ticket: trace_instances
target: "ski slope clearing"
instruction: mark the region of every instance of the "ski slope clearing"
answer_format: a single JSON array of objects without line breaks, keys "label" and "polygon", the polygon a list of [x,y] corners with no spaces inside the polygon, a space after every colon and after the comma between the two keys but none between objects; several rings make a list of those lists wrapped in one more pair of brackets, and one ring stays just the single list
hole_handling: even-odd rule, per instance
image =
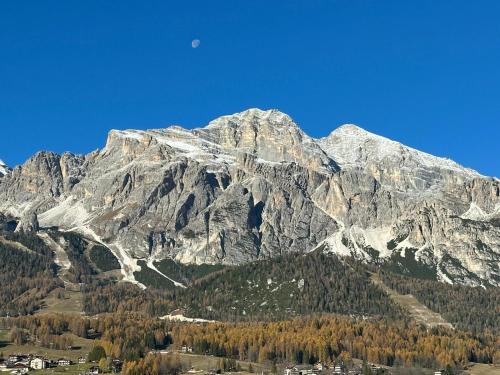
[{"label": "ski slope clearing", "polygon": [[377,274],[373,274],[371,278],[374,284],[380,287],[389,295],[392,300],[408,311],[412,318],[417,322],[423,324],[428,327],[443,326],[454,329],[453,325],[442,318],[440,314],[434,312],[421,303],[412,295],[402,295],[385,285]]}]

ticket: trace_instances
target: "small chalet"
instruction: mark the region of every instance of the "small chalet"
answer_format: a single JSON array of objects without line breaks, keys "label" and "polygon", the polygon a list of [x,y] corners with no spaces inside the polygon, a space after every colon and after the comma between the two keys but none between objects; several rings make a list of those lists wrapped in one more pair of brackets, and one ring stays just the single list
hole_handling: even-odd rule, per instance
[{"label": "small chalet", "polygon": [[19,361],[20,360],[20,356],[16,355],[9,355],[7,359],[7,361],[11,363],[15,363]]},{"label": "small chalet", "polygon": [[29,372],[30,368],[28,365],[18,362],[12,368],[12,374],[25,374]]},{"label": "small chalet", "polygon": [[354,367],[348,371],[348,374],[351,375],[361,375],[363,372],[363,370],[361,366],[356,366]]},{"label": "small chalet", "polygon": [[323,364],[323,363],[319,362],[315,364],[314,363],[313,371],[316,372],[320,372],[324,370],[326,370],[327,367]]},{"label": "small chalet", "polygon": [[336,365],[335,366],[333,372],[334,375],[338,375],[346,373],[345,372],[346,368],[344,364],[338,364]]},{"label": "small chalet", "polygon": [[38,357],[34,357],[30,362],[30,367],[35,370],[39,370],[44,369],[48,367],[48,361],[43,358]]},{"label": "small chalet", "polygon": [[312,365],[302,364],[304,365],[299,365],[291,366],[287,367],[284,372],[284,375],[308,375],[313,374],[314,367]]},{"label": "small chalet", "polygon": [[9,355],[6,362],[9,364],[13,365],[19,363],[29,365],[29,357],[25,355]]},{"label": "small chalet", "polygon": [[72,364],[71,360],[67,359],[65,359],[61,358],[57,360],[57,365],[60,366],[68,366]]},{"label": "small chalet", "polygon": [[88,360],[84,357],[79,357],[78,360],[78,364],[85,364],[87,361]]}]

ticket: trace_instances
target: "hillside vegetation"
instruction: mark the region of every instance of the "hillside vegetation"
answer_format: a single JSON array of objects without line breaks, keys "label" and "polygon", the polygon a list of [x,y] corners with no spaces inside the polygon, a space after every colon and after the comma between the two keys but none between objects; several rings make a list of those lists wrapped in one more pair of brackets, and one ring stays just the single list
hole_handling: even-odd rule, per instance
[{"label": "hillside vegetation", "polygon": [[[378,267],[367,265],[349,258],[342,258],[318,251],[306,255],[294,253],[236,266],[208,265],[181,265],[168,258],[154,264],[163,275],[185,284],[187,288],[175,287],[172,282],[139,260],[142,270],[136,278],[149,287],[144,291],[131,284],[118,283],[114,276],[102,277],[109,271],[118,269],[119,263],[110,250],[75,233],[62,232],[52,229],[46,232],[63,247],[71,263],[67,278],[81,289],[81,304],[85,313],[91,315],[109,312],[137,312],[150,317],[167,315],[174,310],[180,310],[186,316],[222,321],[245,321],[285,319],[315,313],[333,313],[361,317],[379,317],[407,320],[411,315],[389,297],[382,287],[373,283],[371,277],[375,271],[386,286],[403,295],[411,294],[421,303],[458,328],[479,334],[498,334],[500,330],[500,291],[496,288],[475,288],[451,285],[399,275],[389,271],[383,265]],[[43,307],[45,298],[49,295],[57,299],[61,293],[54,289],[63,287],[62,282],[57,276],[57,267],[54,263],[53,252],[41,238],[31,233],[14,233],[4,225],[0,238],[0,290],[3,298],[0,302],[0,316],[32,314]],[[66,306],[63,302],[54,306]]]},{"label": "hillside vegetation", "polygon": [[49,292],[62,284],[56,277],[56,266],[53,262],[51,250],[35,235],[4,232],[0,235],[0,316],[22,314],[30,314],[40,308],[40,302]]},{"label": "hillside vegetation", "polygon": [[214,320],[262,320],[277,319],[320,312],[345,314],[359,316],[385,316],[399,319],[405,315],[381,289],[372,283],[366,267],[359,263],[319,252],[306,255],[298,254],[289,254],[268,260],[246,264],[209,275],[195,281],[188,290],[176,290],[173,294],[179,306],[184,307],[190,315]]},{"label": "hillside vegetation", "polygon": [[496,334],[500,334],[500,289],[492,287],[488,288],[474,287],[470,287],[459,285],[451,285],[434,281],[428,280],[417,279],[391,273],[384,271],[380,271],[380,277],[386,285],[402,294],[411,294],[430,309],[442,315],[445,319],[461,329],[468,330],[475,333],[486,332],[491,332]]}]

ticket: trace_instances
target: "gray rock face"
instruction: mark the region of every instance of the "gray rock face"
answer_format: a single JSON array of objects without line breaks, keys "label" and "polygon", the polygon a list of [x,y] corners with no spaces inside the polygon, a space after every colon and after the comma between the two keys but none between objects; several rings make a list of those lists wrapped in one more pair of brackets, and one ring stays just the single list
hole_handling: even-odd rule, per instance
[{"label": "gray rock face", "polygon": [[286,115],[280,112],[252,109],[241,113],[216,119],[203,128],[188,130],[175,126],[164,129],[144,131],[110,131],[104,148],[84,156],[41,152],[0,179],[0,211],[20,217],[26,212],[36,212],[41,226],[56,226],[81,232],[109,245],[121,261],[126,280],[134,282],[133,271],[138,269],[137,259],[155,260],[170,257],[185,263],[218,263],[235,264],[289,252],[306,252],[320,249],[371,261],[396,257],[416,261],[433,269],[440,280],[475,285],[489,283],[500,286],[500,184],[498,179],[485,177],[449,160],[432,156],[367,132],[353,125],[343,125],[326,138],[314,139],[308,136]]},{"label": "gray rock face", "polygon": [[26,212],[18,223],[18,224],[15,231],[18,232],[37,232],[39,229],[39,224],[38,219],[36,213],[32,212]]}]

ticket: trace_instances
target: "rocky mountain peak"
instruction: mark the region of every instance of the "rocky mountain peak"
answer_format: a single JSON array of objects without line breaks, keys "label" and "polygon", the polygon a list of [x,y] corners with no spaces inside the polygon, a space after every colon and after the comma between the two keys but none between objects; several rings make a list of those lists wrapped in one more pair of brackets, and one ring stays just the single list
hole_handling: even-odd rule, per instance
[{"label": "rocky mountain peak", "polygon": [[349,124],[343,124],[338,127],[332,131],[328,137],[333,137],[338,136],[336,137],[345,136],[353,136],[364,137],[368,138],[369,137],[378,137],[383,138],[362,128],[357,125],[348,123]]},{"label": "rocky mountain peak", "polygon": [[396,168],[404,170],[411,175],[419,174],[420,179],[422,174],[449,173],[455,173],[467,178],[472,178],[480,176],[476,171],[466,168],[447,158],[434,156],[404,145],[398,142],[372,133],[352,124],[346,124],[337,128],[328,136],[320,139],[319,143],[328,155],[332,158],[343,168],[368,168],[375,166],[379,169]]},{"label": "rocky mountain peak", "polygon": [[291,117],[277,110],[271,110],[249,109],[249,110],[227,116],[223,116],[209,123],[207,127],[192,131],[203,139],[217,144],[226,150],[239,153],[247,153],[255,156],[261,160],[271,162],[293,162],[303,165],[309,165],[316,169],[325,168],[334,168],[335,163],[331,160],[316,143],[314,139],[304,133]]},{"label": "rocky mountain peak", "polygon": [[289,116],[277,110],[262,110],[254,108],[242,112],[220,117],[212,121],[204,128],[194,130],[196,133],[224,147],[240,147],[254,150],[257,147],[261,146],[264,140],[274,143],[278,137],[284,142],[290,145],[300,143],[309,138]]},{"label": "rocky mountain peak", "polygon": [[334,161],[326,155],[313,138],[306,135],[294,121],[288,115],[276,110],[250,109],[242,112],[217,118],[204,127],[188,130],[176,125],[161,129],[141,130],[113,130],[109,132],[107,143],[103,151],[103,155],[117,152],[128,157],[120,159],[125,163],[141,155],[156,153],[152,148],[162,147],[173,156],[182,156],[215,166],[223,164],[232,165],[235,161],[250,154],[257,162],[286,163],[292,162],[318,170],[325,169],[329,171],[338,169]]},{"label": "rocky mountain peak", "polygon": [[290,116],[276,109],[264,110],[256,108],[252,108],[241,112],[229,115],[222,116],[208,123],[207,128],[229,126],[233,127],[253,125],[257,127],[262,125],[273,126],[282,130],[285,128],[293,128],[300,132],[303,132]]}]

